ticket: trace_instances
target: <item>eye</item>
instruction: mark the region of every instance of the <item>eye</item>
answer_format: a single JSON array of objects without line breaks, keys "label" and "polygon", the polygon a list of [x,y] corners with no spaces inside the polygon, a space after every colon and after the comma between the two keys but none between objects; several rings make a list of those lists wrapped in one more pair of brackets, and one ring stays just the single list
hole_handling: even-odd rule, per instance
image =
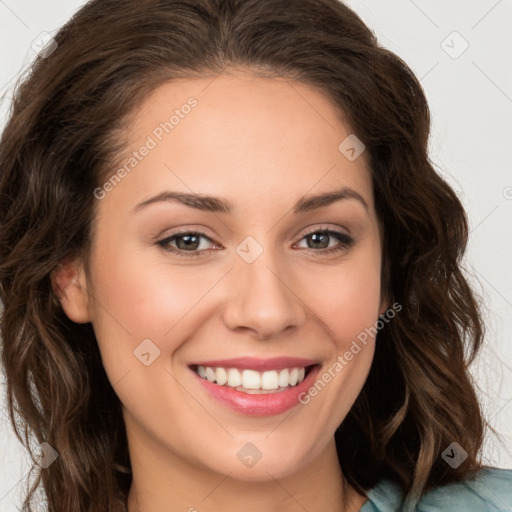
[{"label": "eye", "polygon": [[[343,232],[334,230],[324,229],[317,229],[314,230],[307,233],[301,240],[305,240],[308,246],[307,248],[315,254],[326,254],[348,249],[354,242],[353,238]],[[330,246],[330,241],[338,241],[337,245]]]},{"label": "eye", "polygon": [[[200,256],[206,249],[201,242],[203,239],[213,243],[211,239],[202,233],[198,232],[178,232],[180,233],[175,233],[157,242],[157,244],[166,250],[181,256]],[[175,246],[171,245],[175,242]]]}]

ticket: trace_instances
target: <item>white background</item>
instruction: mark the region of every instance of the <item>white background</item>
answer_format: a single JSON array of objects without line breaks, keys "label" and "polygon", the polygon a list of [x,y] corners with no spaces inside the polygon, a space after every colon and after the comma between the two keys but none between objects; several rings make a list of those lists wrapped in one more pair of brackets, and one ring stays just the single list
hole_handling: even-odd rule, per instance
[{"label": "white background", "polygon": [[[512,469],[512,171],[512,58],[512,0],[506,0],[394,0],[352,0],[347,2],[374,31],[382,45],[392,50],[405,60],[421,80],[432,110],[431,157],[439,171],[451,183],[462,199],[470,217],[471,232],[466,264],[478,292],[484,296],[487,326],[486,345],[472,370],[478,385],[486,416],[501,437],[489,436],[485,444],[484,463]],[[35,56],[30,44],[43,30],[53,35],[84,2],[77,0],[0,0],[0,97],[11,89],[21,69]],[[23,487],[19,482],[28,470],[26,455],[10,430],[5,411],[4,386],[0,386],[0,512],[13,512],[19,509]],[[0,129],[5,121],[8,110],[8,97],[0,106]],[[457,57],[467,41],[468,48]]]}]

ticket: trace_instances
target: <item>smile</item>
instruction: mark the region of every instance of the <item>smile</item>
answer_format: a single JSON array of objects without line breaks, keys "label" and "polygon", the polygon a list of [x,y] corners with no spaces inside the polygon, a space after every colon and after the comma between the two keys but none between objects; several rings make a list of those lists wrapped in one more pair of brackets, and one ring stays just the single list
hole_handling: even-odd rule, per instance
[{"label": "smile", "polygon": [[306,367],[301,367],[287,368],[279,370],[275,369],[269,371],[259,372],[255,370],[245,369],[216,367],[216,368],[197,365],[196,372],[200,377],[218,385],[230,387],[240,391],[253,394],[284,391],[299,384],[304,380],[306,372]]},{"label": "smile", "polygon": [[280,414],[300,404],[298,397],[310,387],[319,371],[321,366],[317,361],[298,358],[283,357],[271,359],[241,358],[225,360],[206,361],[196,362],[188,365],[207,398],[236,412],[247,416],[267,416]]}]

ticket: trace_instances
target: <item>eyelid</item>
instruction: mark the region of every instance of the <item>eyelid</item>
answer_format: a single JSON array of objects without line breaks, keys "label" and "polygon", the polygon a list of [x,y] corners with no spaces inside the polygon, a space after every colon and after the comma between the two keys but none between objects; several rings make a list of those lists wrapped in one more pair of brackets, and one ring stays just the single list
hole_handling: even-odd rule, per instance
[{"label": "eyelid", "polygon": [[325,231],[332,232],[341,233],[344,231],[346,236],[352,238],[348,229],[338,226],[334,227],[322,224],[314,226],[310,228],[312,229],[306,228],[306,231],[299,231],[299,236],[301,233],[301,239],[308,235],[313,233]]}]

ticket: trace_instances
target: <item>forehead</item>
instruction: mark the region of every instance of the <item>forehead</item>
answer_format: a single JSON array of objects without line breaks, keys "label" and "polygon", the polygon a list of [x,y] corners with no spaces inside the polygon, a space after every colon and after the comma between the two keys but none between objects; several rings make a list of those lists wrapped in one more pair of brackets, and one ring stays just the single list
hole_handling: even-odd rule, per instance
[{"label": "forehead", "polygon": [[[316,193],[346,186],[358,189],[371,204],[371,181],[364,154],[352,162],[340,149],[340,144],[352,135],[334,102],[319,90],[305,84],[281,78],[268,78],[237,72],[205,78],[179,79],[166,82],[155,89],[133,114],[128,125],[126,149],[111,172],[123,166],[129,171],[110,196],[131,195],[131,203],[165,188],[187,192],[192,191],[216,196],[233,197],[233,203],[251,198],[258,204],[275,198],[282,203],[284,193],[293,200],[309,192]],[[145,148],[144,157],[134,155]]]},{"label": "forehead", "polygon": [[[306,142],[325,137],[325,145],[333,143],[336,151],[339,137],[348,135],[350,130],[339,107],[324,93],[315,87],[284,78],[270,78],[232,71],[229,73],[207,78],[177,79],[165,83],[156,88],[133,114],[130,124],[133,137],[155,132],[157,139],[172,132],[176,141],[180,135],[196,136],[195,144],[205,146],[209,141],[224,149],[231,146],[231,142],[250,138],[255,144],[267,142],[279,143],[283,146],[292,142],[297,151],[300,142]],[[165,123],[170,121],[172,126],[165,130]],[[187,104],[192,102],[196,105],[189,109]],[[308,144],[304,151],[312,151]]]}]

